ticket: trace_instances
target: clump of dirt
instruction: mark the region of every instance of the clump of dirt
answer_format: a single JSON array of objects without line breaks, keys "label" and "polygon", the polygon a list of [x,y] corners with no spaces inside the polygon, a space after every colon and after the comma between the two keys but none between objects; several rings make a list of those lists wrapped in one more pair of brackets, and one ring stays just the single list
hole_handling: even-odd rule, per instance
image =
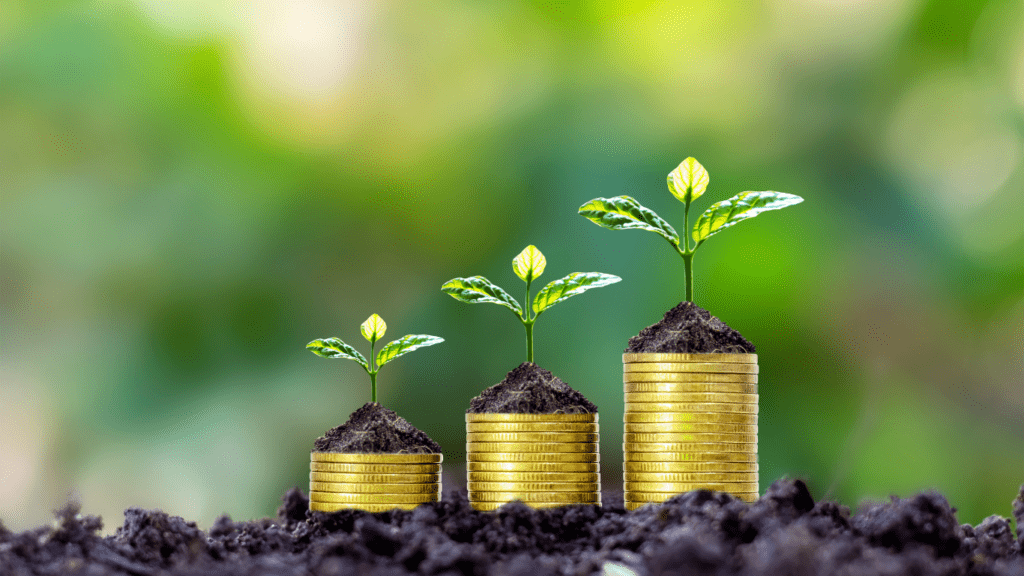
[{"label": "clump of dirt", "polygon": [[315,441],[313,452],[360,453],[372,454],[385,453],[441,453],[441,447],[424,433],[396,414],[377,403],[367,403],[352,414],[346,423],[327,431],[324,435]]},{"label": "clump of dirt", "polygon": [[238,523],[223,515],[206,534],[190,523],[159,511],[127,510],[125,526],[109,538],[95,535],[102,523],[95,516],[83,516],[73,507],[60,512],[55,524],[17,534],[0,529],[0,573],[23,574],[155,575],[456,574],[500,574],[513,576],[637,574],[794,575],[844,574],[1018,576],[1024,572],[1024,556],[1006,518],[991,516],[976,527],[957,523],[955,511],[941,494],[930,492],[871,506],[853,516],[848,508],[830,501],[815,501],[802,480],[779,480],[756,502],[748,504],[721,493],[694,491],[629,513],[623,509],[621,493],[604,495],[605,507],[583,505],[537,511],[515,501],[494,513],[475,512],[467,501],[465,491],[451,491],[442,502],[421,505],[414,510],[373,514],[350,510],[330,514],[306,511],[308,501],[298,488],[287,492],[277,518]]},{"label": "clump of dirt", "polygon": [[666,313],[661,321],[645,328],[636,336],[630,338],[625,352],[630,353],[756,353],[756,348],[739,333],[702,308],[690,302],[682,302]]},{"label": "clump of dirt", "polygon": [[467,413],[509,413],[532,414],[571,413],[597,413],[597,406],[588,400],[581,394],[550,372],[530,362],[524,362],[512,371],[499,383],[486,389],[478,396],[472,399]]}]

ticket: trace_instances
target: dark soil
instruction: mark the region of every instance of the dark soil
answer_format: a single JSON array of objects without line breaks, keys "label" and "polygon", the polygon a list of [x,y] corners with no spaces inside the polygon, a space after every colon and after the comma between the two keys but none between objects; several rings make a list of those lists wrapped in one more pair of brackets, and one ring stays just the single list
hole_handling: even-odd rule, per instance
[{"label": "dark soil", "polygon": [[315,441],[313,452],[362,453],[372,454],[385,453],[442,453],[441,447],[424,433],[396,414],[377,403],[367,403],[352,414],[346,423],[327,431],[324,435]]},{"label": "dark soil", "polygon": [[480,395],[472,399],[467,413],[510,413],[533,414],[572,413],[597,413],[598,407],[588,400],[580,393],[551,373],[530,362],[525,362],[506,375],[505,380],[484,390]]},{"label": "dark soil", "polygon": [[625,353],[755,353],[757,348],[740,334],[702,308],[690,302],[682,302],[666,313],[661,321],[645,328],[636,336],[630,338]]},{"label": "dark soil", "polygon": [[[605,494],[606,507],[582,506],[537,511],[515,502],[492,514],[472,511],[463,492],[452,491],[443,502],[423,505],[414,510],[373,514],[351,511],[330,514],[307,512],[307,499],[298,488],[287,492],[277,518],[237,523],[224,515],[205,533],[191,523],[158,511],[126,510],[124,525],[111,537],[96,536],[102,522],[71,507],[59,512],[55,524],[16,534],[0,528],[0,574],[261,575],[423,574],[570,575],[606,574],[791,575],[972,575],[1015,576],[1024,574],[1024,555],[1007,519],[992,515],[978,526],[960,525],[945,497],[933,492],[868,506],[852,517],[848,508],[829,501],[815,502],[802,481],[780,480],[758,501],[749,505],[724,494],[697,491],[678,496],[666,504],[625,512],[620,495]],[[1014,505],[1019,529],[1024,533],[1024,485]]]}]

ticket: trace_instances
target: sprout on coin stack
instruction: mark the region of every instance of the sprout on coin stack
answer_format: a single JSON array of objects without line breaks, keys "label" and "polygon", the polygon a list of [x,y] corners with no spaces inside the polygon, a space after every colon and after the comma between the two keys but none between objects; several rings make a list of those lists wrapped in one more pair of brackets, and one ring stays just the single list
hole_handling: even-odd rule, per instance
[{"label": "sprout on coin stack", "polygon": [[[664,219],[629,196],[593,199],[580,207],[579,213],[598,225],[613,230],[639,229],[654,232],[665,238],[684,260],[685,301],[666,313],[663,320],[642,330],[629,344],[623,356],[625,401],[624,482],[626,508],[633,509],[647,503],[661,502],[678,493],[696,489],[725,491],[747,501],[758,498],[757,427],[758,400],[757,395],[758,364],[754,346],[737,332],[693,303],[692,265],[695,252],[709,237],[746,219],[802,202],[800,196],[772,191],[742,193],[711,206],[698,219],[689,238],[680,236]],[[668,174],[669,191],[684,204],[684,232],[689,226],[689,205],[703,194],[709,183],[708,172],[691,156]]]},{"label": "sprout on coin stack", "polygon": [[552,306],[584,291],[621,281],[617,276],[600,273],[574,273],[546,285],[530,302],[531,283],[542,274],[546,266],[546,258],[531,244],[513,260],[513,270],[526,284],[525,307],[502,289],[481,276],[453,279],[443,285],[441,290],[462,302],[499,304],[511,310],[526,329],[527,360],[508,374],[502,382],[487,389],[472,401],[467,413],[467,472],[470,503],[476,510],[494,510],[508,502],[518,500],[536,508],[581,504],[600,504],[597,407],[570,386],[533,362],[533,326],[539,316]]},{"label": "sprout on coin stack", "polygon": [[371,401],[354,412],[346,423],[330,430],[316,440],[311,456],[310,489],[310,510],[329,512],[352,508],[373,512],[382,512],[396,508],[411,509],[421,503],[438,501],[440,497],[440,469],[442,457],[440,446],[401,417],[377,403],[376,376],[382,366],[395,359],[414,350],[443,342],[442,338],[426,335],[407,335],[386,345],[374,355],[377,341],[384,336],[387,326],[380,316],[373,314],[360,326],[362,335],[371,343],[370,361],[352,347],[337,338],[317,339],[306,347],[321,357],[349,359],[359,364],[371,378]]}]

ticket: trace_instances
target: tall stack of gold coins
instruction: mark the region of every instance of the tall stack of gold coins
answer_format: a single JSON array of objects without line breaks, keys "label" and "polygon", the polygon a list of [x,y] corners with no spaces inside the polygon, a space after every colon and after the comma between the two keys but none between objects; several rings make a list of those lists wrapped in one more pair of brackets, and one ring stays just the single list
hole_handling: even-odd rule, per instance
[{"label": "tall stack of gold coins", "polygon": [[554,507],[577,504],[601,504],[598,449],[599,435],[597,414],[549,414],[467,413],[467,468],[469,500],[472,506],[479,511],[494,510],[513,500],[520,500],[534,508]]},{"label": "tall stack of gold coins", "polygon": [[624,423],[624,496],[626,509],[633,510],[646,503],[662,502],[678,494],[692,490],[703,489],[727,492],[748,502],[758,498],[757,430],[758,404],[757,388],[758,368],[756,354],[625,353],[623,357],[625,405]]},{"label": "tall stack of gold coins", "polygon": [[439,501],[441,492],[441,454],[375,454],[312,452],[310,467],[310,511],[332,512],[344,509],[356,509],[371,512],[382,512],[397,508],[412,509],[422,503]]}]

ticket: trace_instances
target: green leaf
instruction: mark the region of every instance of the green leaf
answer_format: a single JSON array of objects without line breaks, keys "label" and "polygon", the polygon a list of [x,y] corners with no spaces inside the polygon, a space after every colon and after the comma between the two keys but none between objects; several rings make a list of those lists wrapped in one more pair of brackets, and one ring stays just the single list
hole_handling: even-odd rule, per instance
[{"label": "green leaf", "polygon": [[442,291],[463,302],[470,303],[494,303],[507,307],[521,317],[523,316],[523,310],[519,303],[506,292],[482,276],[475,276],[467,278],[456,278],[448,281],[442,287]]},{"label": "green leaf", "polygon": [[546,266],[546,260],[543,254],[533,245],[528,245],[513,261],[513,269],[517,276],[528,283],[540,276],[543,272]]},{"label": "green leaf", "polygon": [[700,197],[706,189],[709,183],[709,175],[705,168],[693,157],[688,157],[678,167],[668,174],[667,181],[670,192],[682,202],[689,203]]},{"label": "green leaf", "polygon": [[341,358],[353,360],[360,364],[364,369],[369,370],[367,359],[352,347],[337,338],[328,338],[326,339],[318,339],[307,344],[306,348],[319,356],[327,358]]},{"label": "green leaf", "polygon": [[621,281],[620,277],[608,274],[593,272],[584,273],[576,272],[558,280],[551,282],[540,291],[535,298],[532,307],[534,312],[538,314],[551,306],[590,289],[609,285]]},{"label": "green leaf", "polygon": [[639,229],[655,232],[663,237],[675,246],[679,247],[680,239],[673,227],[651,210],[640,205],[634,198],[627,196],[620,196],[612,198],[596,198],[588,202],[579,208],[579,213],[600,226],[613,230]]},{"label": "green leaf", "polygon": [[782,208],[802,202],[804,198],[794,195],[780,192],[770,191],[752,192],[748,191],[739,194],[727,200],[714,204],[705,211],[699,218],[693,229],[692,236],[696,242],[700,243],[723,229],[730,227],[743,220],[754,217],[763,212]]},{"label": "green leaf", "polygon": [[366,340],[372,343],[383,337],[386,331],[386,324],[380,316],[374,313],[365,321],[361,324],[360,329],[361,333]]},{"label": "green leaf", "polygon": [[394,359],[414,350],[428,346],[438,344],[444,341],[442,338],[428,335],[406,335],[399,339],[389,343],[377,353],[376,360],[378,368]]}]

